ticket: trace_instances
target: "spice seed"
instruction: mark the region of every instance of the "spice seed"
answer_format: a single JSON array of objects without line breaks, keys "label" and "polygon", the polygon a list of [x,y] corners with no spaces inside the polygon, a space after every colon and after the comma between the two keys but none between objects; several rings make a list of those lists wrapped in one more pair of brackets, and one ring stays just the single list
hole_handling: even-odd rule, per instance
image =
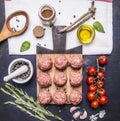
[{"label": "spice seed", "polygon": [[93,17],[93,20],[95,20],[95,17]]},{"label": "spice seed", "polygon": [[16,21],[19,22],[21,21],[16,17]]},{"label": "spice seed", "polygon": [[59,0],[59,3],[61,3],[61,0]]},{"label": "spice seed", "polygon": [[58,111],[61,112],[61,110]]},{"label": "spice seed", "polygon": [[11,28],[12,30],[12,31],[16,32],[16,29],[15,28]]},{"label": "spice seed", "polygon": [[73,15],[73,18],[76,18],[76,15]]},{"label": "spice seed", "polygon": [[59,15],[62,13],[58,12]]}]

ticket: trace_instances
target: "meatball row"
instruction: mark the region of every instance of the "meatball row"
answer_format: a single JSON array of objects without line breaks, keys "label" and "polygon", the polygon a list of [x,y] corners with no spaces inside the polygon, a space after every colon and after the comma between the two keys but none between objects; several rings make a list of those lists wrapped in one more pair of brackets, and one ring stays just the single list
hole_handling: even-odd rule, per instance
[{"label": "meatball row", "polygon": [[[48,87],[52,85],[52,81],[50,75],[44,72],[44,73],[41,74],[37,79],[38,83],[40,87],[44,88]],[[53,78],[53,81],[56,86],[60,87],[64,86],[67,82],[67,77],[65,73],[63,72],[57,72]],[[73,72],[70,76],[69,82],[70,80],[70,85],[76,87],[80,86],[83,78],[81,73],[79,72]]]},{"label": "meatball row", "polygon": [[[44,90],[40,91],[40,92],[38,96],[38,102],[39,100],[40,104],[45,105],[49,104],[52,100],[55,104],[60,105],[66,104],[67,98],[66,93],[63,91],[58,90],[52,95],[54,96],[51,95],[49,91],[45,90]],[[73,105],[77,105],[82,101],[82,97],[81,93],[77,90],[72,90],[69,96],[69,100]]]},{"label": "meatball row", "polygon": [[[55,58],[55,60],[54,65],[57,69],[62,70],[66,68],[68,64],[70,64],[72,68],[77,69],[81,68],[82,64],[82,56],[80,55],[71,55],[69,58],[69,60],[67,60],[66,56],[62,55],[57,55]],[[42,55],[40,59],[38,61],[38,67],[43,71],[45,71],[51,69],[53,64],[52,59],[51,60],[50,56],[46,55]]]}]

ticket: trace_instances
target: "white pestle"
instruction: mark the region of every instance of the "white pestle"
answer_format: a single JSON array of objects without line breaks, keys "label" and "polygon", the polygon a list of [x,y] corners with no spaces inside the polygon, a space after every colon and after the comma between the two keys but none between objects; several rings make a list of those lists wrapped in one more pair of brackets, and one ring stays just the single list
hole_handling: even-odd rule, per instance
[{"label": "white pestle", "polygon": [[22,74],[23,74],[28,71],[28,66],[24,65],[22,66],[13,72],[3,78],[3,80],[7,82],[8,81]]}]

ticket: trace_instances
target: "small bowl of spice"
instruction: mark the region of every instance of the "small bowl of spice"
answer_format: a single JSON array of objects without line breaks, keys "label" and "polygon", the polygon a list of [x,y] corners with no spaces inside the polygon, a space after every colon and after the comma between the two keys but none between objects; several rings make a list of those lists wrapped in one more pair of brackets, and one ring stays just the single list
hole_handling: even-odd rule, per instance
[{"label": "small bowl of spice", "polygon": [[31,61],[28,60],[23,58],[20,58],[13,60],[10,64],[8,68],[8,75],[9,73],[8,78],[12,78],[12,81],[19,84],[23,84],[29,81],[33,75],[33,66],[31,62]]},{"label": "small bowl of spice", "polygon": [[54,24],[55,20],[56,13],[54,8],[50,5],[46,4],[45,4],[41,6],[38,13],[39,17],[40,17],[41,21],[44,25],[47,25],[52,26]]},{"label": "small bowl of spice", "polygon": [[95,36],[95,31],[93,27],[91,25],[87,24],[84,24],[78,28],[77,32],[77,36],[80,42],[84,44],[88,44],[92,42]]}]

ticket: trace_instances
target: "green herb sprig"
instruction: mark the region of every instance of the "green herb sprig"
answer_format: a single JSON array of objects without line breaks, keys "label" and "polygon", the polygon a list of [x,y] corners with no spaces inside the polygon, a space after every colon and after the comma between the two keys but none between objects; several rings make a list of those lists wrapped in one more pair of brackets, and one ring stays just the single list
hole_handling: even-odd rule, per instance
[{"label": "green herb sprig", "polygon": [[26,113],[35,118],[39,119],[41,121],[50,121],[50,120],[46,118],[46,116],[56,118],[54,119],[63,121],[60,117],[51,113],[51,112],[44,108],[45,107],[39,104],[35,101],[34,101],[33,97],[30,96],[25,92],[21,89],[19,89],[9,83],[6,83],[5,86],[5,88],[0,88],[1,91],[10,96],[14,98],[16,100],[12,101],[8,101],[4,103],[6,104],[10,104],[15,106],[22,111]]}]

